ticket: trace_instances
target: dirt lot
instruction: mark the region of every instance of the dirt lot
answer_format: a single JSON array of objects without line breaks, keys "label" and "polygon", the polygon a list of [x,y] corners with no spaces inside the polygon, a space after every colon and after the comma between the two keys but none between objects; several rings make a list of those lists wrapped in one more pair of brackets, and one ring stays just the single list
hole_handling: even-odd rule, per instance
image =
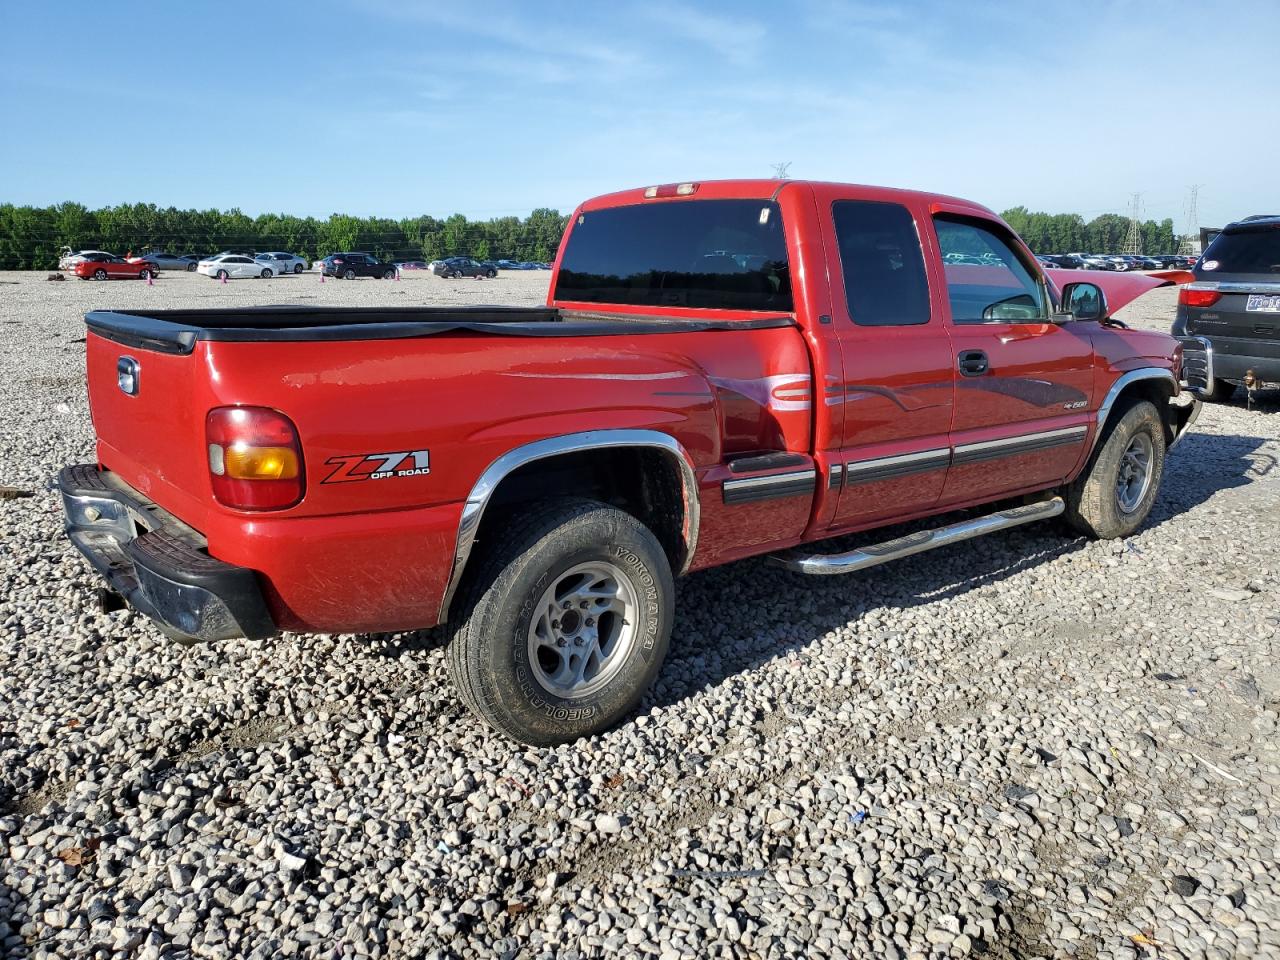
[{"label": "dirt lot", "polygon": [[[88,308],[205,307],[244,304],[542,303],[549,273],[452,282],[413,273],[398,281],[320,282],[317,274],[222,284],[194,275],[98,284],[0,272],[0,485],[0,681],[0,957],[34,956],[921,957],[1222,958],[1280,957],[1280,667],[1280,398],[1273,394],[1206,408],[1192,435],[1170,455],[1161,499],[1147,527],[1123,543],[1087,543],[1055,525],[1032,526],[847,578],[802,578],[752,560],[681,581],[671,657],[636,718],[602,737],[552,750],[522,749],[497,738],[460,707],[445,678],[442,631],[380,636],[305,636],[183,649],[130,612],[100,613],[93,603],[94,576],[61,536],[60,503],[45,485],[63,464],[93,459],[83,375],[83,314]],[[1175,298],[1158,290],[1121,315],[1135,325],[1167,330]]]}]

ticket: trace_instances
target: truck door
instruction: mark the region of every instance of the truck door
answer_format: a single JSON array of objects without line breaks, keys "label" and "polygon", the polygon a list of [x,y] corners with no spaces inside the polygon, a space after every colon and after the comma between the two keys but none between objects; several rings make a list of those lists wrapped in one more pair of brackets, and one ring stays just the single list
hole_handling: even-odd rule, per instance
[{"label": "truck door", "polygon": [[1052,305],[1045,281],[1030,251],[1001,223],[965,212],[958,215],[936,206],[932,224],[941,258],[939,268],[947,293],[947,321],[957,376],[954,419],[951,432],[952,460],[942,501],[951,504],[1042,489],[1063,481],[1078,462],[1089,431],[1093,386],[1093,353],[1088,324],[1050,323]]},{"label": "truck door", "polygon": [[835,253],[830,267],[834,321],[842,355],[843,380],[822,385],[827,409],[844,408],[843,443],[838,460],[833,463],[831,483],[840,487],[832,528],[869,525],[877,521],[927,511],[941,496],[949,462],[948,435],[951,423],[954,385],[951,345],[944,325],[941,290],[931,288],[917,220],[928,213],[902,203],[850,197],[831,201],[829,223],[833,233],[826,246]]}]

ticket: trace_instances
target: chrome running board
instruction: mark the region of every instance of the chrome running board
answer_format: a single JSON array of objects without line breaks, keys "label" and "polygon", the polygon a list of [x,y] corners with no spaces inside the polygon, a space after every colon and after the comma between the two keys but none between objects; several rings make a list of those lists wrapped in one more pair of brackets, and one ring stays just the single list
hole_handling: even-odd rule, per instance
[{"label": "chrome running board", "polygon": [[1053,518],[1063,513],[1065,506],[1061,496],[934,529],[916,532],[896,539],[838,554],[806,554],[795,551],[769,556],[771,560],[793,571],[811,575],[830,575],[851,573],[898,559],[1036,521]]}]

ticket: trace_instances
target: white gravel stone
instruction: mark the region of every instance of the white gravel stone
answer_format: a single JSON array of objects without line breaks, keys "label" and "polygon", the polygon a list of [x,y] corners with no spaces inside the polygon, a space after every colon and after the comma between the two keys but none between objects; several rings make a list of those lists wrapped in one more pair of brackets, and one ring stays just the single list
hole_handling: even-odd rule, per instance
[{"label": "white gravel stone", "polygon": [[[1152,521],[1122,544],[1087,543],[1052,525],[1031,526],[846,578],[802,579],[753,560],[681,580],[670,658],[635,719],[591,740],[545,751],[520,748],[494,735],[462,709],[445,678],[441,632],[355,637],[296,636],[190,648],[176,646],[138,615],[96,609],[96,578],[62,536],[60,503],[44,486],[62,465],[94,458],[83,380],[83,314],[88,308],[195,308],[256,303],[367,304],[543,302],[547,274],[515,273],[486,284],[429,278],[320,284],[316,275],[227,284],[167,274],[154,284],[58,282],[0,273],[0,484],[33,492],[0,507],[0,957],[67,956],[109,948],[125,956],[534,956],[908,957],[977,956],[1139,957],[1137,934],[1207,957],[1266,957],[1280,948],[1280,759],[1276,704],[1280,699],[1280,396],[1207,406],[1193,433],[1171,455]],[[1159,290],[1123,313],[1132,325],[1167,330],[1175,294]]]}]

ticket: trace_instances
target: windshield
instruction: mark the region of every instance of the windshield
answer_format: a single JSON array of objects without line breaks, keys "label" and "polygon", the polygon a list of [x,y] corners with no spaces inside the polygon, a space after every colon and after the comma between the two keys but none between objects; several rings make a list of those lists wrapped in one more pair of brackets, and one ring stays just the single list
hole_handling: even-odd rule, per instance
[{"label": "windshield", "polygon": [[652,306],[677,306],[716,309],[792,311],[793,305],[786,247],[778,204],[760,200],[703,200],[643,204],[586,212],[573,225],[560,267],[555,292],[557,300]]},{"label": "windshield", "polygon": [[1199,266],[1204,272],[1271,274],[1280,273],[1280,224],[1268,224],[1264,226],[1248,227],[1219,234],[1205,251]]}]

